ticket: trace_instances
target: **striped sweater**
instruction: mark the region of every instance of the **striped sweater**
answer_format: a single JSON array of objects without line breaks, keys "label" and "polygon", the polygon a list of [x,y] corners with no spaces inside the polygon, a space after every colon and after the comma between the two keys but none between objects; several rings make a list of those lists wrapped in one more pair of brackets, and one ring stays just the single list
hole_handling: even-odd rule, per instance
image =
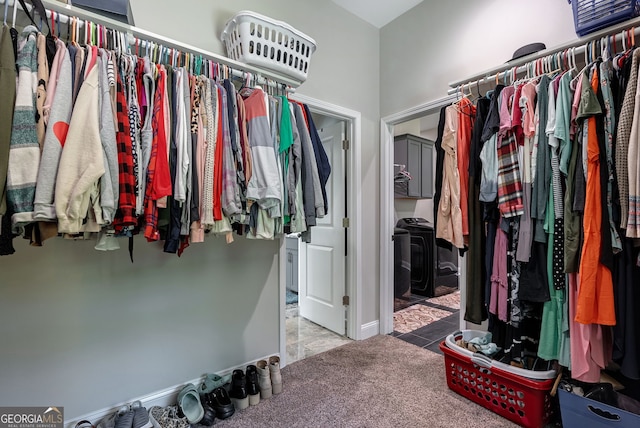
[{"label": "striped sweater", "polygon": [[13,212],[12,221],[12,226],[15,231],[32,221],[33,217],[35,189],[40,159],[40,149],[36,132],[36,120],[37,58],[36,39],[38,31],[34,26],[26,26],[21,34],[18,43],[18,55],[17,64],[19,72],[10,146],[9,163],[7,177],[7,200],[9,211]]}]

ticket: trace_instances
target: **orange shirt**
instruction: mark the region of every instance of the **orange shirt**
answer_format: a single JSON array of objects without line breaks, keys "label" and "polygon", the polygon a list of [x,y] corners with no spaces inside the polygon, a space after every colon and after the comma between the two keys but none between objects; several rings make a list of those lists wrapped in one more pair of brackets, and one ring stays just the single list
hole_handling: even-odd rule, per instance
[{"label": "orange shirt", "polygon": [[467,97],[460,99],[458,106],[458,121],[457,144],[457,161],[460,183],[460,205],[462,216],[462,233],[465,238],[465,244],[468,243],[469,228],[468,215],[469,163],[469,158],[472,132],[473,122],[475,118],[476,108]]},{"label": "orange shirt", "polygon": [[[591,115],[588,119],[587,152],[587,180],[583,221],[584,231],[584,240],[579,271],[580,279],[575,320],[580,323],[587,324],[615,325],[615,312],[614,305],[612,275],[610,270],[600,263],[601,244],[600,246],[602,213],[599,154],[599,150],[596,129],[596,117]],[[598,70],[595,68],[591,81],[592,90],[597,91],[598,79]]]}]

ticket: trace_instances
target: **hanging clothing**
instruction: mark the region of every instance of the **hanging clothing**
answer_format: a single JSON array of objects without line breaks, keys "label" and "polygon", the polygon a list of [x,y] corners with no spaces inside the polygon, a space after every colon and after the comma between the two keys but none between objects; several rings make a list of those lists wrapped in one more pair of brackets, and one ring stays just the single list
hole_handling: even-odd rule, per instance
[{"label": "hanging clothing", "polygon": [[322,206],[322,200],[321,191],[319,191],[319,176],[317,170],[317,165],[313,160],[313,149],[310,136],[306,125],[306,121],[303,109],[297,103],[293,103],[295,114],[295,118],[298,129],[300,135],[303,161],[303,167],[301,173],[301,178],[303,190],[305,218],[307,226],[316,226],[316,220],[320,214],[319,210]]},{"label": "hanging clothing", "polygon": [[16,70],[10,28],[4,24],[0,41],[0,89],[3,95],[0,98],[0,218],[4,216],[7,212],[7,192],[6,185],[9,162],[11,135],[16,92]]},{"label": "hanging clothing", "polygon": [[583,100],[581,104],[581,117],[586,117],[588,126],[587,143],[588,156],[587,173],[587,187],[584,216],[584,242],[582,250],[580,269],[580,279],[581,285],[577,300],[576,321],[585,324],[595,323],[605,325],[615,325],[615,317],[611,271],[600,263],[602,206],[601,202],[600,157],[596,127],[596,115],[602,114],[602,110],[594,93],[598,85],[598,70],[594,69],[589,80],[591,84],[583,85]]},{"label": "hanging clothing", "polygon": [[[572,320],[576,319],[576,305],[571,305],[570,310],[571,323],[570,327],[571,355],[571,361],[572,377],[580,381],[593,383],[601,381],[601,370],[605,368],[608,362],[611,358],[611,352],[606,350],[611,348],[611,336],[609,328],[596,324],[584,324]],[[582,286],[579,274],[576,274],[570,274],[569,279],[570,301],[578,301]]]},{"label": "hanging clothing", "polygon": [[125,227],[136,225],[136,218],[135,175],[134,171],[132,149],[133,145],[131,137],[129,115],[124,86],[120,74],[117,74],[117,120],[118,118],[116,138],[117,145],[119,193],[118,194],[118,208],[113,222],[117,232],[120,231]]},{"label": "hanging clothing", "polygon": [[436,234],[436,238],[444,239],[450,242],[457,248],[464,248],[464,243],[462,229],[462,217],[460,205],[460,183],[457,165],[457,144],[458,114],[455,106],[448,106],[445,115],[445,128],[443,136],[442,146],[445,153],[443,185],[442,197],[439,202]]},{"label": "hanging clothing", "polygon": [[[285,97],[272,97],[255,87],[245,100],[230,80],[223,81],[210,62],[206,68],[207,76],[192,76],[193,69],[162,65],[127,53],[109,51],[92,45],[86,46],[49,39],[29,25],[20,39],[20,57],[7,61],[0,57],[0,81],[8,84],[3,101],[10,100],[10,123],[5,127],[7,147],[0,147],[0,172],[4,181],[0,211],[14,220],[12,228],[30,238],[32,245],[40,245],[44,239],[60,234],[72,239],[90,239],[98,233],[97,250],[117,249],[116,237],[132,237],[141,230],[149,242],[164,239],[164,251],[181,254],[190,243],[204,241],[205,231],[213,235],[224,234],[230,243],[232,230],[241,235],[249,231],[252,239],[272,239],[285,232],[283,214],[287,214],[287,230],[305,231],[326,214],[329,204],[325,188],[332,170],[308,106],[290,101]],[[11,254],[13,233],[0,230],[2,254]],[[10,76],[16,59],[24,76]],[[19,153],[12,150],[12,143],[23,144]],[[18,88],[19,97],[11,96],[11,88]],[[9,191],[9,208],[3,190]],[[265,114],[256,115],[256,105]]]},{"label": "hanging clothing", "polygon": [[534,171],[532,197],[531,216],[536,222],[536,226],[534,240],[541,242],[546,242],[547,238],[544,232],[543,224],[545,219],[551,179],[551,165],[548,140],[548,136],[546,132],[546,126],[548,119],[548,90],[550,82],[548,76],[544,75],[540,78],[538,86],[538,123],[536,153],[535,167],[531,164]]},{"label": "hanging clothing", "polygon": [[533,238],[533,223],[531,217],[531,199],[532,177],[532,157],[536,127],[535,117],[536,103],[536,87],[531,81],[522,86],[519,106],[522,112],[521,124],[523,136],[523,144],[520,149],[521,153],[523,200],[523,205],[524,211],[520,221],[519,237],[516,258],[519,262],[529,262]]},{"label": "hanging clothing", "polygon": [[[269,209],[275,206],[279,206],[282,195],[279,180],[279,174],[274,151],[272,145],[270,127],[264,98],[265,93],[257,87],[244,101],[246,111],[247,129],[252,158],[253,173],[247,189],[247,199],[256,201],[262,209]],[[324,215],[321,205],[316,205],[317,209]]]},{"label": "hanging clothing", "polygon": [[[615,112],[614,87],[613,70],[611,61],[605,61],[600,64],[600,91],[602,99],[601,102],[604,106],[604,134],[602,142],[604,149],[606,162],[602,171],[604,175],[606,193],[603,193],[607,209],[606,213],[608,222],[611,246],[612,246],[612,253],[616,254],[622,251],[622,245],[613,216],[613,186],[614,188],[613,142],[615,131]],[[609,267],[612,268],[613,262],[609,261]]]},{"label": "hanging clothing", "polygon": [[[640,149],[637,148],[640,143],[638,136],[640,132],[640,102],[636,102],[635,105],[628,150],[627,155],[626,163],[628,171],[628,209],[626,213],[623,212],[623,219],[626,215],[628,218],[626,226],[626,236],[629,238],[640,238]],[[640,83],[636,88],[635,98],[640,97]],[[624,204],[621,203],[623,210],[625,209]],[[623,197],[622,190],[619,197]]]},{"label": "hanging clothing", "polygon": [[640,117],[640,103],[636,103],[640,88],[638,85],[638,68],[640,65],[640,50],[636,49],[633,53],[630,74],[623,101],[619,117],[616,139],[615,150],[615,162],[616,174],[620,204],[620,227],[626,230],[628,221],[629,209],[629,147],[637,147],[638,143],[638,129]]},{"label": "hanging clothing", "polygon": [[640,248],[634,246],[632,239],[623,239],[623,252],[616,256],[616,269],[614,269],[615,303],[616,316],[618,321],[614,328],[613,354],[612,358],[619,364],[621,373],[628,378],[636,380],[640,379],[640,312],[636,304],[640,298],[640,291],[637,286],[640,280],[640,268],[636,262],[640,254]]},{"label": "hanging clothing", "polygon": [[29,24],[22,32],[18,44],[18,58],[16,65],[19,71],[15,106],[13,117],[6,184],[6,195],[8,208],[12,213],[12,227],[17,231],[33,220],[33,205],[40,158],[40,151],[34,118],[36,113],[37,63],[37,52],[36,45],[37,29]]},{"label": "hanging clothing", "polygon": [[469,157],[469,191],[468,202],[469,236],[468,243],[469,251],[466,256],[467,262],[467,286],[465,320],[479,324],[487,318],[485,295],[486,271],[482,255],[486,244],[484,230],[482,209],[479,197],[482,165],[479,156],[482,149],[482,143],[481,138],[484,124],[489,112],[490,102],[489,98],[482,98],[477,101],[475,122],[472,131]]},{"label": "hanging clothing", "polygon": [[78,95],[75,107],[72,114],[66,141],[61,155],[56,182],[55,195],[56,214],[58,219],[58,229],[59,233],[77,234],[87,229],[88,225],[84,225],[88,210],[95,218],[97,225],[104,224],[101,210],[95,210],[99,195],[100,178],[105,174],[104,160],[100,135],[99,100],[99,74],[98,67],[94,67],[89,73]]},{"label": "hanging clothing", "polygon": [[327,213],[329,208],[326,192],[326,186],[331,170],[330,164],[314,123],[312,115],[307,105],[303,105],[307,119],[307,123],[313,146],[319,177],[323,202],[324,212]]},{"label": "hanging clothing", "polygon": [[150,155],[148,167],[145,200],[145,210],[144,214],[145,220],[145,227],[144,236],[149,241],[156,241],[160,239],[158,227],[158,207],[156,203],[160,198],[165,197],[171,192],[171,185],[168,167],[168,160],[166,157],[166,134],[164,130],[163,107],[166,74],[162,67],[157,67],[158,75],[157,84],[153,106],[153,111],[151,124],[152,130],[152,139]]},{"label": "hanging clothing", "polygon": [[511,115],[511,109],[518,103],[514,98],[515,88],[511,86],[505,88],[501,94],[502,101],[500,107],[500,129],[498,135],[497,149],[498,161],[498,206],[502,215],[506,218],[522,215],[524,208],[522,200],[522,188],[520,172],[518,162],[518,146],[516,140],[515,134],[512,130]]},{"label": "hanging clothing", "polygon": [[469,178],[470,148],[473,124],[475,119],[476,112],[476,108],[468,98],[464,97],[457,103],[458,113],[458,131],[456,134],[456,142],[457,166],[459,174],[460,186],[461,215],[462,221],[462,233],[465,237],[465,243],[468,243],[469,227],[468,204],[465,202],[469,200]]},{"label": "hanging clothing", "polygon": [[545,232],[548,236],[548,240],[546,266],[546,275],[548,279],[549,294],[550,299],[544,303],[542,318],[540,340],[538,350],[538,356],[546,360],[552,360],[560,358],[560,353],[562,338],[562,334],[564,330],[563,323],[563,318],[566,316],[563,310],[564,306],[565,293],[563,288],[556,287],[554,282],[555,278],[554,273],[554,241],[555,237],[554,230],[555,226],[554,193],[550,192],[548,196],[549,200],[544,224]]},{"label": "hanging clothing", "polygon": [[484,145],[480,153],[480,157],[482,162],[482,176],[480,190],[480,201],[485,202],[492,202],[496,200],[498,192],[498,169],[497,146],[497,133],[500,128],[500,106],[502,98],[500,95],[505,86],[499,85],[493,91],[488,116],[483,129],[482,138]]},{"label": "hanging clothing", "polygon": [[45,137],[36,186],[34,202],[34,219],[40,221],[53,222],[57,220],[54,198],[59,162],[66,139],[72,112],[72,96],[71,65],[68,51],[63,48],[58,51],[54,60],[54,68],[51,73],[52,79],[49,95],[55,95],[55,100],[47,97],[48,113],[48,125]]},{"label": "hanging clothing", "polygon": [[41,150],[44,142],[45,133],[44,107],[47,96],[47,90],[50,74],[50,70],[49,63],[47,59],[47,44],[46,37],[43,33],[38,33],[36,41],[37,53],[37,76],[36,105],[36,114],[35,118],[36,122],[36,133]]},{"label": "hanging clothing", "polygon": [[492,273],[491,278],[491,298],[489,306],[489,311],[493,314],[497,316],[500,321],[508,322],[508,310],[509,288],[507,269],[507,252],[508,240],[507,233],[502,227],[498,227],[495,242]]},{"label": "hanging clothing", "polygon": [[[435,180],[435,186],[433,200],[433,209],[434,229],[438,230],[438,214],[439,204],[442,194],[442,188],[444,172],[444,167],[445,153],[442,147],[442,143],[445,126],[445,121],[446,107],[441,107],[440,112],[438,126],[438,132],[437,137],[434,143],[434,147],[436,151],[436,165],[434,174]],[[436,237],[436,245],[451,251],[453,247],[451,243],[444,239]]]},{"label": "hanging clothing", "polygon": [[100,130],[100,138],[102,145],[104,165],[104,174],[100,181],[100,201],[103,219],[106,224],[110,224],[114,221],[118,207],[120,192],[118,141],[116,133],[118,126],[118,122],[117,111],[114,110],[111,102],[109,72],[108,73],[109,61],[108,54],[103,51],[101,56],[97,59],[97,65],[99,76],[99,94]]}]

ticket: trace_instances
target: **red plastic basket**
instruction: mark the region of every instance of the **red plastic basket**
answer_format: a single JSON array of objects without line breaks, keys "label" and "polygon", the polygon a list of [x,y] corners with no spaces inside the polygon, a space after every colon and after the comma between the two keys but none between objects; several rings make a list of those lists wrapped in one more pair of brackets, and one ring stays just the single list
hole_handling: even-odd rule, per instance
[{"label": "red plastic basket", "polygon": [[460,354],[446,346],[444,341],[440,343],[440,348],[444,354],[447,383],[450,389],[468,399],[522,426],[530,428],[542,428],[551,416],[551,402],[549,394],[553,386],[554,379],[538,380],[529,379],[495,367],[486,368],[473,362],[470,357]]}]

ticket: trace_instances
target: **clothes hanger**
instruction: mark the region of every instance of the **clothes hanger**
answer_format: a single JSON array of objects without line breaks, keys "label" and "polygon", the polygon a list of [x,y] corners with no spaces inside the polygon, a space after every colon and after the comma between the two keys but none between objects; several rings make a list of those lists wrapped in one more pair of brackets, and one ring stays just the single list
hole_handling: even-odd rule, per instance
[{"label": "clothes hanger", "polygon": [[81,25],[81,21],[78,17],[76,20],[76,29],[77,33],[76,38],[76,43],[79,47],[80,45],[81,38],[80,29]]},{"label": "clothes hanger", "polygon": [[3,25],[6,26],[7,24],[7,17],[8,13],[9,1],[7,0],[5,0],[4,14]]},{"label": "clothes hanger", "polygon": [[[17,8],[18,1],[16,0],[14,0],[13,9],[12,24],[12,26],[15,30],[16,26]],[[9,3],[7,2],[9,1],[5,0],[6,3]]]},{"label": "clothes hanger", "polygon": [[70,38],[71,43],[75,46],[76,44],[76,26],[77,24],[76,19],[75,17],[71,17],[70,22],[71,20],[71,27],[69,36]]}]

